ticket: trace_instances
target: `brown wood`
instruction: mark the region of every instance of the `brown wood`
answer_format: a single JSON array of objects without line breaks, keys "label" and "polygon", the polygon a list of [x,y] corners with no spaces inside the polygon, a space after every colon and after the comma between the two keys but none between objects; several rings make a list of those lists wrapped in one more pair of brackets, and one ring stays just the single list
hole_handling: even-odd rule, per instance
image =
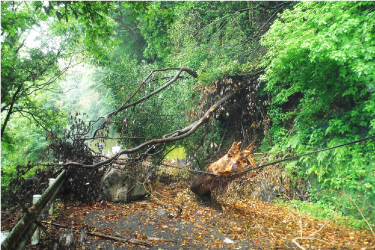
[{"label": "brown wood", "polygon": [[127,239],[120,237],[115,236],[107,235],[97,232],[90,232],[90,231],[86,234],[99,237],[113,240],[118,241],[130,243],[139,245],[148,246],[148,247],[152,246],[149,242],[135,239]]},{"label": "brown wood", "polygon": [[[250,155],[253,149],[255,148],[253,144],[249,145],[245,150],[241,151],[239,148],[241,142],[234,142],[231,148],[226,155],[225,155],[217,161],[213,163],[208,167],[206,171],[209,174],[203,174],[199,175],[195,181],[191,184],[190,189],[193,192],[201,196],[210,195],[212,190],[220,186],[225,186],[234,178],[226,178],[231,174],[243,171],[251,166],[255,168],[256,166],[254,161]],[[237,178],[243,175],[237,175],[236,178]],[[208,175],[213,174],[218,176]]]}]

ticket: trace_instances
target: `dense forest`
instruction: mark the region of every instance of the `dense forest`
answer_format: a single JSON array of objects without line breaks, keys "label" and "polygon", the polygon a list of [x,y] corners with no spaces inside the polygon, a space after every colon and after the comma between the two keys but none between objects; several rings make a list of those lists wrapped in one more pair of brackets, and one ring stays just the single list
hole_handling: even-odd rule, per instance
[{"label": "dense forest", "polygon": [[[177,1],[129,2],[36,1],[32,2],[5,1],[1,3],[1,189],[2,207],[15,206],[9,199],[22,187],[21,180],[47,169],[66,167],[82,178],[86,172],[79,172],[101,162],[87,156],[91,151],[98,152],[97,142],[115,137],[122,149],[137,149],[124,152],[138,161],[146,160],[156,164],[172,149],[183,149],[192,170],[205,170],[209,164],[224,155],[235,141],[241,141],[244,148],[254,142],[256,153],[263,156],[262,163],[268,162],[350,142],[375,135],[375,3],[362,1],[324,2]],[[375,226],[375,139],[361,142],[279,163],[279,184],[287,185],[288,198],[277,202],[298,204],[302,208],[309,202],[314,207],[309,212],[319,211],[330,219],[333,213],[346,217],[345,223],[359,229],[373,230]],[[195,127],[183,136],[183,129]],[[77,185],[85,184],[86,180],[77,180]],[[109,165],[113,162],[106,159],[103,165]]]}]

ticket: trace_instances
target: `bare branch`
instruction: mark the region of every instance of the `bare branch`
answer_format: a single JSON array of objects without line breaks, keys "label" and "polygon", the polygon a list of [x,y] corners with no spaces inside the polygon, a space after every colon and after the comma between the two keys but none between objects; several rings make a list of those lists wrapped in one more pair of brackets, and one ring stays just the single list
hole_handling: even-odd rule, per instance
[{"label": "bare branch", "polygon": [[[193,77],[197,77],[196,73],[190,69],[185,67],[180,67],[182,68],[166,68],[162,69],[152,70],[148,77],[143,81],[141,85],[143,85],[155,72],[162,71],[174,70],[178,70],[178,71],[173,78],[161,87],[158,89],[134,102],[130,104],[126,104],[127,102],[123,105],[117,110],[107,115],[107,117],[114,115],[116,115],[121,111],[133,106],[135,106],[140,103],[158,93],[176,81],[181,73],[185,71],[192,75]],[[135,93],[129,98],[129,99],[134,97]],[[138,89],[136,92],[139,92],[139,87]]]},{"label": "bare branch", "polygon": [[97,168],[103,165],[108,164],[117,159],[120,155],[134,153],[149,146],[148,153],[153,152],[159,146],[163,144],[176,141],[181,140],[193,134],[199,127],[208,122],[211,117],[216,110],[228,100],[232,98],[236,94],[236,90],[228,93],[214,104],[201,118],[192,124],[178,131],[173,132],[167,136],[163,136],[162,139],[153,139],[143,143],[134,148],[122,150],[110,158],[101,162],[92,165],[88,165],[76,162],[69,162],[65,164],[61,164],[60,166],[74,166],[86,168]]},{"label": "bare branch", "polygon": [[18,54],[19,50],[24,46],[25,41],[27,37],[22,41],[22,42],[20,46],[16,49],[15,54]]},{"label": "bare branch", "polygon": [[[66,67],[56,74],[52,76],[49,80],[43,83],[38,85],[35,87],[35,85],[32,85],[27,88],[22,92],[26,93],[23,95],[29,95],[37,91],[41,90],[55,82],[55,81],[65,73],[71,68],[81,63],[79,63],[72,65],[72,57],[69,63]],[[27,91],[31,89],[31,88],[35,88],[33,90],[26,94]]]},{"label": "bare branch", "polygon": [[52,130],[48,130],[39,120],[43,121],[43,122],[47,123],[43,118],[29,111],[21,109],[19,109],[15,110],[15,111],[19,112],[22,116],[31,120],[30,117],[27,116],[23,113],[29,114],[36,123],[40,126],[46,131],[52,133]]},{"label": "bare branch", "polygon": [[98,137],[90,137],[80,139],[82,140],[86,140],[103,139],[109,140],[124,139],[138,139],[151,140],[150,138],[144,137],[116,137],[100,136],[96,136]]}]

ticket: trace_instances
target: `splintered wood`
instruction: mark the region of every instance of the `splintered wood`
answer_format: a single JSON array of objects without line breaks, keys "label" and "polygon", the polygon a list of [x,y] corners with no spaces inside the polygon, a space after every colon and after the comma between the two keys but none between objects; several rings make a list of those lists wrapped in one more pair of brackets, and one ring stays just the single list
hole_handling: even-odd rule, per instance
[{"label": "splintered wood", "polygon": [[[193,192],[197,194],[202,196],[210,194],[212,189],[221,186],[228,184],[228,180],[221,177],[226,177],[231,174],[240,172],[251,167],[256,167],[255,163],[251,155],[252,150],[255,148],[254,143],[250,144],[245,150],[241,151],[239,149],[241,142],[234,142],[231,148],[226,155],[225,155],[217,161],[213,163],[207,168],[206,172],[215,174],[220,176],[219,177],[211,176],[213,175],[202,174],[193,182],[190,188]],[[240,178],[240,175],[236,176]]]},{"label": "splintered wood", "polygon": [[254,143],[250,144],[244,151],[240,151],[239,147],[242,142],[234,142],[231,148],[226,155],[225,155],[217,161],[213,163],[207,168],[206,172],[224,176],[245,170],[251,166],[256,167],[255,163],[250,155],[253,149],[255,148]]}]

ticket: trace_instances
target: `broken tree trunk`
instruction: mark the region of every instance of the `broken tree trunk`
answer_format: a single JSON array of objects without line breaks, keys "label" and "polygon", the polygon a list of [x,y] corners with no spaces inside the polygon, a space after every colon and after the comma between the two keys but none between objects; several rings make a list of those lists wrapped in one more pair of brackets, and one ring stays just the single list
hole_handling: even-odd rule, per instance
[{"label": "broken tree trunk", "polygon": [[[206,172],[215,174],[219,176],[204,174],[199,175],[195,181],[191,184],[190,189],[193,192],[201,196],[210,195],[212,190],[220,186],[224,186],[228,184],[232,178],[226,178],[228,175],[242,171],[246,169],[251,165],[255,168],[256,166],[254,161],[250,155],[253,149],[255,148],[254,143],[250,144],[244,151],[240,151],[239,147],[242,142],[234,142],[231,148],[226,155],[225,155],[217,161],[213,163],[207,168]],[[237,175],[236,178],[241,176],[242,175]]]}]

